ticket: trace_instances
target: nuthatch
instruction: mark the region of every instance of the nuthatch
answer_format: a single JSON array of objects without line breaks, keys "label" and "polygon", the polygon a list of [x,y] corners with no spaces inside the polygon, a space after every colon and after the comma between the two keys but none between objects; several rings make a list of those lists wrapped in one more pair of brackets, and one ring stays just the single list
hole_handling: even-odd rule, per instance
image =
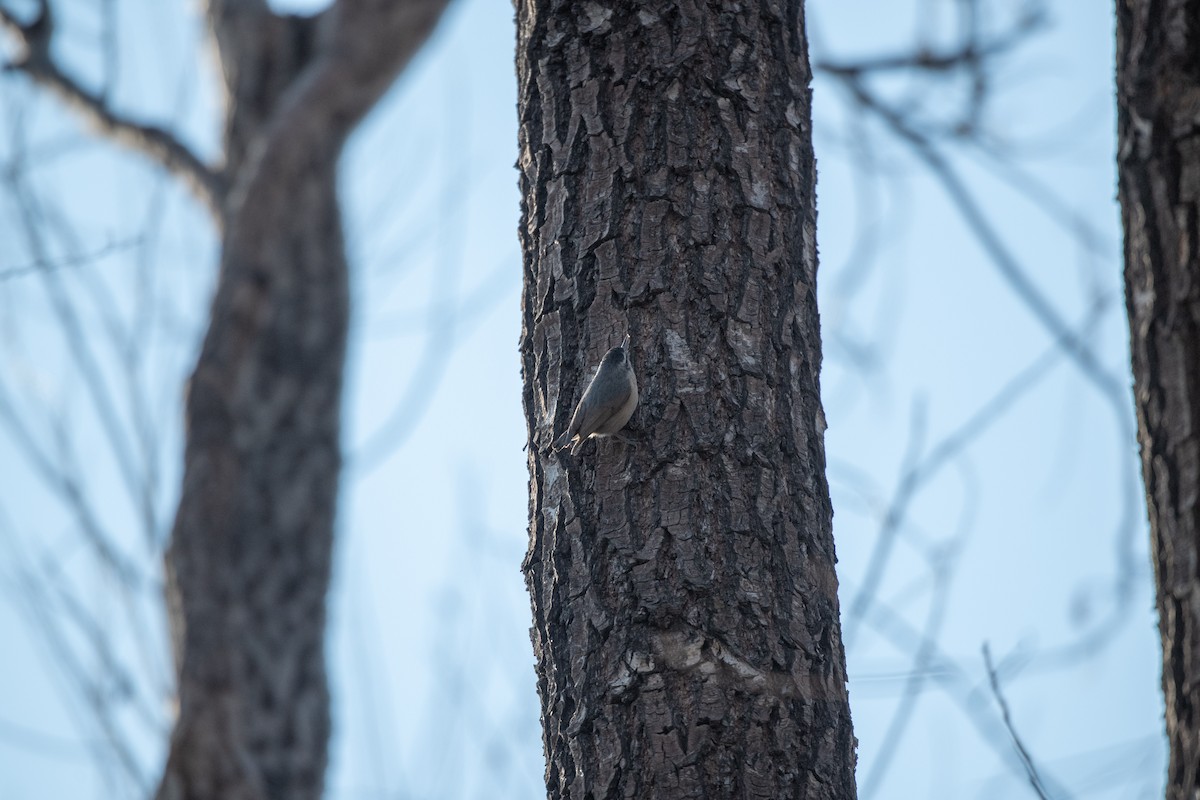
[{"label": "nuthatch", "polygon": [[585,440],[593,436],[610,436],[615,434],[627,424],[636,409],[639,399],[636,378],[627,354],[630,338],[627,334],[621,346],[611,348],[604,356],[594,376],[585,390],[574,412],[568,428],[554,443],[555,448],[561,450],[573,442],[572,453],[576,451]]}]

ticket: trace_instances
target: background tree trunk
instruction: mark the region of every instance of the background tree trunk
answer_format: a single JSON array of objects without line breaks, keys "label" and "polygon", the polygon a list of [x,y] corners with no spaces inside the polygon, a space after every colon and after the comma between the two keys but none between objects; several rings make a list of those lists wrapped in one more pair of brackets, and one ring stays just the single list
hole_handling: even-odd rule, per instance
[{"label": "background tree trunk", "polygon": [[[523,0],[517,4],[522,240],[526,263],[522,349],[531,480],[530,547],[524,569],[532,599],[549,796],[555,798],[758,797],[853,798],[854,745],[846,690],[818,379],[821,357],[816,299],[815,173],[811,142],[810,74],[801,2],[644,4],[613,9],[558,0]],[[628,330],[643,399],[632,424],[641,438],[636,448],[610,440],[587,444],[575,458],[549,452],[602,353]]]},{"label": "background tree trunk", "polygon": [[261,3],[214,3],[210,13],[230,100],[226,139],[230,186],[220,210],[225,224],[220,275],[210,325],[190,387],[183,491],[169,555],[172,619],[179,669],[180,713],[159,798],[318,798],[322,795],[329,727],[329,700],[324,661],[325,601],[329,580],[340,463],[340,404],[348,315],[348,279],[337,194],[337,164],[346,136],[379,99],[437,22],[446,0],[404,3],[341,0],[318,18],[277,17]]},{"label": "background tree trunk", "polygon": [[222,234],[221,266],[209,326],[188,391],[184,481],[168,557],[168,600],[178,673],[179,714],[158,796],[166,800],[316,799],[322,795],[330,714],[324,656],[325,612],[340,469],[340,403],[348,317],[348,277],[337,195],[337,165],[344,142],[432,31],[448,0],[340,0],[317,17],[277,17],[262,0],[212,0],[207,10],[226,87],[227,119],[222,167],[207,166],[168,131],[120,117],[101,96],[77,81],[52,58],[53,10],[45,1],[27,22],[0,7],[0,22],[24,48],[15,66],[63,98],[106,133],[153,158],[187,184],[211,211]]},{"label": "background tree trunk", "polygon": [[1125,276],[1139,436],[1150,524],[1163,659],[1163,683],[1170,754],[1166,797],[1192,799],[1200,789],[1200,694],[1196,693],[1200,664],[1200,512],[1200,442],[1196,428],[1200,420],[1200,240],[1198,200],[1200,196],[1200,25],[1200,0],[1118,0],[1117,73],[1120,197],[1125,235]]}]

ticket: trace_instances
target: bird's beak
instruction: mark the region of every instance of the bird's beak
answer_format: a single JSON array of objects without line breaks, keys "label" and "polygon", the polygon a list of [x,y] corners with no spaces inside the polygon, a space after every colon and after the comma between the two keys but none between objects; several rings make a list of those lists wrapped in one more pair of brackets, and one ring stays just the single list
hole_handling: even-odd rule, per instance
[{"label": "bird's beak", "polygon": [[631,338],[629,333],[627,333],[623,340],[622,344],[622,348],[627,354],[630,352]]}]

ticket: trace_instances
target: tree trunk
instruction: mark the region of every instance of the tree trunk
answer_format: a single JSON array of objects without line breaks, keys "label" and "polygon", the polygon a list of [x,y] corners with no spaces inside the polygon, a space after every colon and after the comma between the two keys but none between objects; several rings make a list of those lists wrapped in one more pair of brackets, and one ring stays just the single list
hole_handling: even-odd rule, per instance
[{"label": "tree trunk", "polygon": [[188,391],[184,480],[167,560],[168,602],[178,676],[179,711],[158,796],[164,800],[314,800],[322,795],[330,715],[324,659],[325,612],[340,469],[340,404],[348,315],[348,276],[337,194],[337,163],[347,137],[429,36],[449,0],[340,0],[315,17],[277,16],[263,0],[209,0],[207,11],[226,91],[225,164],[208,166],[168,130],[125,117],[57,61],[54,48],[55,8],[41,0],[29,20],[0,5],[0,28],[13,37],[18,51],[10,66],[56,94],[106,136],[143,153],[184,183],[211,212],[222,239],[221,267],[208,330]]},{"label": "tree trunk", "polygon": [[1119,191],[1125,235],[1125,278],[1139,435],[1155,569],[1163,664],[1163,683],[1170,754],[1166,796],[1174,800],[1192,800],[1200,790],[1200,575],[1200,439],[1196,428],[1200,423],[1200,213],[1200,127],[1200,0],[1118,0],[1117,61]]},{"label": "tree trunk", "polygon": [[316,799],[322,795],[330,717],[324,658],[325,611],[340,467],[340,403],[348,314],[348,279],[337,195],[337,163],[344,141],[430,32],[446,3],[341,0],[318,18],[276,17],[261,3],[215,2],[209,11],[229,95],[224,194],[218,211],[224,230],[220,275],[209,328],[188,392],[184,483],[168,559],[169,595],[179,674],[179,714],[159,795],[164,800]]},{"label": "tree trunk", "polygon": [[226,92],[224,165],[207,165],[169,130],[125,116],[55,59],[55,7],[41,0],[28,20],[0,3],[0,27],[18,45],[10,66],[56,94],[104,135],[137,150],[182,181],[211,212],[222,241],[220,272],[208,329],[188,390],[183,487],[167,560],[167,596],[178,677],[179,710],[158,795],[162,800],[314,800],[322,795],[330,716],[324,657],[325,616],[340,468],[340,403],[348,317],[348,275],[337,195],[337,164],[347,136],[376,103],[433,30],[449,0],[339,0],[314,17],[278,16],[261,0],[208,0],[207,12]]},{"label": "tree trunk", "polygon": [[[816,299],[815,170],[811,144],[810,74],[801,2],[660,2],[606,6],[557,0],[517,2],[522,240],[525,257],[522,352],[531,480],[530,546],[524,568],[530,594],[550,798],[853,798],[855,760],[840,629],[818,379],[821,357]],[[632,420],[636,446],[609,439],[590,442],[575,457],[550,452],[599,357],[629,330],[643,402]]]}]

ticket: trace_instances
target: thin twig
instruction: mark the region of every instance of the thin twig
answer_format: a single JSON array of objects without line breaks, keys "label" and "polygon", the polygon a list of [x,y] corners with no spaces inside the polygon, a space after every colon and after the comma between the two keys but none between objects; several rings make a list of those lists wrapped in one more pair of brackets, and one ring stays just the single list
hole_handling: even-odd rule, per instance
[{"label": "thin twig", "polygon": [[50,271],[89,266],[109,256],[137,248],[143,244],[142,236],[108,242],[97,249],[50,260],[41,259],[18,266],[0,269],[0,281],[10,280]]},{"label": "thin twig", "polygon": [[[1011,753],[1005,729],[988,710],[986,696],[976,689],[974,680],[957,660],[949,655],[935,642],[927,642],[916,628],[898,612],[886,603],[876,603],[870,608],[868,621],[874,631],[895,648],[904,652],[912,652],[927,646],[928,664],[926,675],[931,686],[935,686],[951,700],[976,730],[982,739],[1015,774],[1023,774],[1023,767]],[[1062,787],[1052,785],[1055,796],[1064,796],[1068,793]]]},{"label": "thin twig", "polygon": [[1013,723],[1008,705],[1001,689],[998,676],[992,662],[989,646],[986,642],[982,645],[982,652],[992,692],[1001,710],[1003,721],[1025,770],[1030,783],[1036,793],[1041,800],[1049,800],[1049,796],[1040,777],[1032,758],[1017,732]]},{"label": "thin twig", "polygon": [[[124,424],[95,348],[95,344],[86,331],[75,305],[61,282],[61,277],[53,272],[42,272],[41,277],[72,359],[78,367],[88,396],[111,446],[118,468],[136,508],[142,481]],[[7,170],[6,181],[16,202],[22,231],[35,262],[51,263],[50,247],[40,221],[45,216],[40,213],[33,189],[27,186],[21,172],[15,166]]]}]

